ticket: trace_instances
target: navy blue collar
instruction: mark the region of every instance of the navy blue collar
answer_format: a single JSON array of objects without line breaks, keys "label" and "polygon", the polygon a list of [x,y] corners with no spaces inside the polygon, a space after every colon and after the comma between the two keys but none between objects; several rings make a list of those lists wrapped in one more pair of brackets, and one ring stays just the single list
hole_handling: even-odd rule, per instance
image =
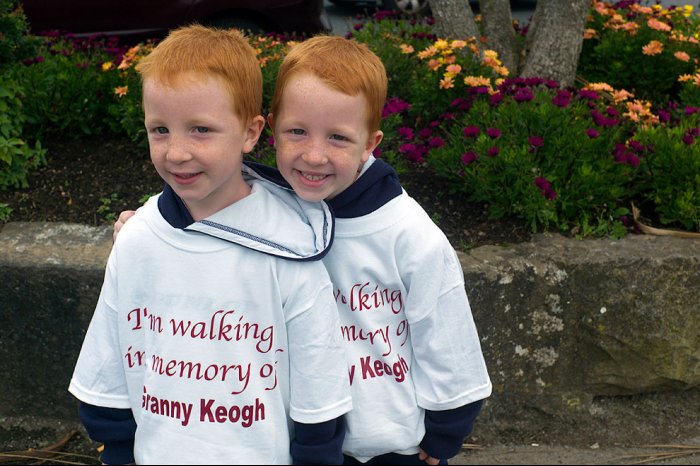
[{"label": "navy blue collar", "polygon": [[174,228],[183,229],[195,222],[183,201],[168,184],[165,184],[163,191],[158,200],[158,209],[165,220]]},{"label": "navy blue collar", "polygon": [[336,218],[351,218],[363,216],[375,211],[396,197],[402,194],[402,188],[399,182],[397,173],[390,165],[380,159],[376,159],[368,169],[346,190],[327,202],[334,212]]}]

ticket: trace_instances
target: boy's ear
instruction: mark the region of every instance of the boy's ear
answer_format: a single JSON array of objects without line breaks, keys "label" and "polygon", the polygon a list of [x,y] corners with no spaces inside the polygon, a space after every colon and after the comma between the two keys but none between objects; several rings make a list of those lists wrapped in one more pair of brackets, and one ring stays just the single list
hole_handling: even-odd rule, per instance
[{"label": "boy's ear", "polygon": [[246,130],[245,139],[243,146],[243,153],[248,153],[252,151],[256,144],[264,128],[265,123],[265,119],[260,115],[256,115],[251,121]]},{"label": "boy's ear", "polygon": [[380,143],[383,138],[383,133],[380,129],[370,134],[368,138],[364,153],[363,154],[363,162],[366,162],[368,160],[369,156]]},{"label": "boy's ear", "polygon": [[272,113],[268,113],[267,118],[267,123],[270,128],[274,134],[274,117]]}]

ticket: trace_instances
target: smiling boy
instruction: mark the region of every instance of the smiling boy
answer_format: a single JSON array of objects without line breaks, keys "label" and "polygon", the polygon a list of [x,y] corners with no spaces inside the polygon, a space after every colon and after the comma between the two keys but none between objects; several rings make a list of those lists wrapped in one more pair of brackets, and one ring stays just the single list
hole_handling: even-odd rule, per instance
[{"label": "smiling boy", "polygon": [[[345,359],[331,282],[320,260],[331,243],[332,218],[325,204],[305,202],[287,190],[264,180],[242,164],[243,154],[253,150],[265,122],[260,114],[262,77],[255,53],[240,32],[192,26],[175,30],[138,64],[143,83],[143,104],[151,161],[166,184],[163,192],[149,200],[122,231],[109,256],[102,290],[68,390],[81,401],[79,415],[92,439],[105,443],[102,462],[149,464],[288,464],[299,457],[323,464],[342,462],[343,416],[351,407]],[[305,436],[294,434],[295,423]]]}]

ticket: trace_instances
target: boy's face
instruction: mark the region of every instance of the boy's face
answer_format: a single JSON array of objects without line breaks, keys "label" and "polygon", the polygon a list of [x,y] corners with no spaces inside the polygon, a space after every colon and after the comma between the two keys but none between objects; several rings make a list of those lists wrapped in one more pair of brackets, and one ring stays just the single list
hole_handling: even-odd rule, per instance
[{"label": "boy's face", "polygon": [[233,110],[230,96],[215,78],[194,79],[184,76],[175,87],[169,87],[152,79],[145,79],[143,87],[143,102],[151,159],[158,173],[184,201],[194,219],[199,221],[249,194],[250,189],[243,179],[241,173],[242,154],[251,151],[256,143],[264,124],[263,116],[258,116],[249,124],[242,122]]},{"label": "boy's face", "polygon": [[318,201],[335,197],[346,189],[355,181],[362,166],[382,138],[382,131],[370,133],[367,123],[367,105],[364,95],[350,96],[334,89],[312,74],[305,73],[291,77],[282,94],[279,114],[270,116],[270,124],[274,134],[277,165],[282,175],[301,198],[310,201]]}]

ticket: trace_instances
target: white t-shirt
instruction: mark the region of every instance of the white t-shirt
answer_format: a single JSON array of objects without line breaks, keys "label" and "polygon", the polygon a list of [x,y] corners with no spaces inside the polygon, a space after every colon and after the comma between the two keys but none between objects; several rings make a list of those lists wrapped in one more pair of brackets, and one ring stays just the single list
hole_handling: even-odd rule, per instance
[{"label": "white t-shirt", "polygon": [[[68,390],[84,403],[111,408],[132,409],[137,425],[134,451],[137,464],[217,463],[226,464],[289,464],[291,420],[314,424],[338,417],[351,409],[347,368],[345,364],[337,313],[329,279],[321,261],[290,261],[200,233],[172,228],[158,212],[157,198],[153,198],[123,227],[108,259],[103,288]],[[269,199],[269,193],[256,183],[250,196],[224,210],[227,225],[236,227],[236,219],[264,221],[260,214],[272,216],[276,213],[261,209],[259,199]]]},{"label": "white t-shirt", "polygon": [[465,289],[462,269],[454,250],[445,236],[416,202],[404,192],[370,214],[359,217],[336,219],[335,243],[323,261],[332,279],[347,355],[354,409],[346,415],[347,431],[343,451],[363,462],[375,456],[392,452],[407,454],[417,453],[419,444],[425,433],[424,420],[425,410],[449,410],[486,398],[491,394],[491,386]]}]

